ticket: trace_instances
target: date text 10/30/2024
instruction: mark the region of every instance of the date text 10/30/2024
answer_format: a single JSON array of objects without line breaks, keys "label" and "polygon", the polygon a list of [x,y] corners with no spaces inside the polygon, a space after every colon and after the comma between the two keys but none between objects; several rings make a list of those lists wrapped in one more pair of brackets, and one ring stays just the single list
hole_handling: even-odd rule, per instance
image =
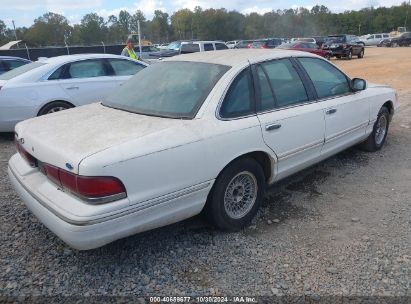
[{"label": "date text 10/30/2024", "polygon": [[227,297],[222,296],[218,297],[196,297],[184,296],[170,297],[164,296],[166,297],[150,297],[150,303],[257,303],[256,298],[252,297],[245,297],[241,296]]}]

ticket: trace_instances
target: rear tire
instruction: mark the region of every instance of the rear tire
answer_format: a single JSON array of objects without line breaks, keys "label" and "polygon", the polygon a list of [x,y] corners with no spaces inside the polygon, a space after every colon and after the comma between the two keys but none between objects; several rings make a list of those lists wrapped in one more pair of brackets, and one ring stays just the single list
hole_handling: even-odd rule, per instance
[{"label": "rear tire", "polygon": [[364,57],[364,50],[360,50],[362,51],[358,54],[357,58],[358,56],[358,59],[360,59]]},{"label": "rear tire", "polygon": [[221,230],[230,231],[237,231],[243,228],[249,224],[257,212],[263,199],[265,188],[265,178],[263,170],[258,162],[251,158],[246,157],[234,161],[221,172],[214,185],[212,190],[209,195],[205,210],[205,214],[209,221]]},{"label": "rear tire", "polygon": [[70,104],[62,101],[56,101],[45,105],[40,111],[39,110],[38,116],[40,116],[57,112],[68,109],[74,107]]},{"label": "rear tire", "polygon": [[380,110],[378,114],[377,119],[374,125],[372,132],[366,140],[360,144],[360,148],[366,151],[370,152],[374,152],[380,150],[384,144],[388,132],[389,122],[389,110],[384,105]]}]

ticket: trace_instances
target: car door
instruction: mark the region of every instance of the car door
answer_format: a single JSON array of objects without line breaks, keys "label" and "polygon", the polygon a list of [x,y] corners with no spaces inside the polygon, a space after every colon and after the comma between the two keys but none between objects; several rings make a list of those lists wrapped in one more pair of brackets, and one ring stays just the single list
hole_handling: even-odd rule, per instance
[{"label": "car door", "polygon": [[382,34],[377,34],[376,33],[375,38],[372,45],[378,45],[379,43],[383,38]]},{"label": "car door", "polygon": [[70,97],[72,102],[77,106],[100,101],[110,93],[118,84],[114,81],[110,75],[111,74],[104,58],[100,58],[98,59],[91,59],[81,60],[69,63],[64,66],[63,76],[61,80],[59,80],[59,84]]},{"label": "car door", "polygon": [[311,93],[303,81],[293,62],[289,59],[279,59],[255,64],[254,69],[257,91],[257,108],[263,136],[265,143],[274,151],[278,159],[276,180],[289,175],[313,163],[319,157],[324,140],[325,124],[323,110],[313,99]]},{"label": "car door", "polygon": [[325,120],[325,142],[321,154],[328,154],[337,150],[341,150],[351,145],[365,136],[366,128],[369,123],[369,102],[365,95],[367,94],[365,91],[353,92],[350,85],[350,81],[347,76],[330,63],[324,60],[316,58],[301,57],[298,60],[310,79],[317,95],[318,105],[323,109]]}]

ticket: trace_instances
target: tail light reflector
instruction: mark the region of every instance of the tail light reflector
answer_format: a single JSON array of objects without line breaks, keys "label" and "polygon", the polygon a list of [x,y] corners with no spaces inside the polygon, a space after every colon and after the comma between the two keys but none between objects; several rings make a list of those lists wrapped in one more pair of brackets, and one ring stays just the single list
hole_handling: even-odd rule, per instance
[{"label": "tail light reflector", "polygon": [[68,190],[77,196],[86,201],[93,203],[106,203],[126,197],[126,191],[122,182],[118,178],[107,176],[84,176],[75,174],[48,164],[43,164],[43,171],[50,180],[63,188]]}]

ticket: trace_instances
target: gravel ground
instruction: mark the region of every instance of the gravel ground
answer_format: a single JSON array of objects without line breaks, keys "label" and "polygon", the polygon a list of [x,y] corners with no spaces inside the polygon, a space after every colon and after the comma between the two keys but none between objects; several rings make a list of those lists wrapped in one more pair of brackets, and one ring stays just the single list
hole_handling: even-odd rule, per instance
[{"label": "gravel ground", "polygon": [[11,135],[0,134],[0,222],[1,240],[0,263],[0,302],[7,296],[62,296],[99,295],[122,296],[185,295],[189,296],[204,295],[304,296],[314,302],[323,300],[330,296],[384,296],[399,303],[401,295],[404,302],[411,301],[411,203],[411,93],[401,93],[402,110],[391,126],[385,147],[377,153],[368,153],[352,148],[279,183],[268,192],[262,209],[252,226],[239,233],[222,233],[209,226],[199,217],[127,238],[95,250],[83,252],[72,250],[49,231],[29,212],[13,190],[7,178],[7,161],[14,151]]}]

